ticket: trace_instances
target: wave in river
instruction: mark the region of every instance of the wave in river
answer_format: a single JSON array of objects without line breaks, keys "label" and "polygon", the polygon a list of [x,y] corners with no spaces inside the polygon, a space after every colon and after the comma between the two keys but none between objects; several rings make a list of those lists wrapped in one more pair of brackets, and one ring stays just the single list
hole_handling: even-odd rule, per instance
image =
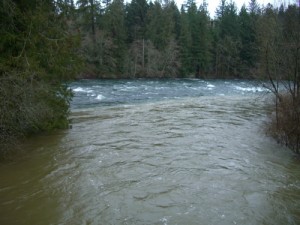
[{"label": "wave in river", "polygon": [[95,81],[73,82],[71,86],[75,93],[71,113],[72,129],[40,136],[28,141],[24,146],[25,155],[16,161],[0,165],[0,224],[112,224],[116,225],[133,224],[204,224],[221,225],[244,224],[248,225],[275,224],[298,224],[300,217],[300,172],[299,163],[293,157],[292,153],[265,135],[261,125],[266,121],[266,111],[261,93],[265,91],[251,82],[241,81],[167,80],[147,80]]},{"label": "wave in river", "polygon": [[256,82],[240,80],[234,80],[230,81],[226,80],[208,80],[186,79],[179,79],[177,80],[86,80],[72,83],[70,87],[71,87],[75,94],[74,100],[72,106],[73,108],[84,107],[87,105],[92,106],[96,106],[100,104],[125,104],[137,102],[157,101],[161,100],[182,98],[189,97],[214,96],[221,96],[244,95],[263,93],[269,91]]}]

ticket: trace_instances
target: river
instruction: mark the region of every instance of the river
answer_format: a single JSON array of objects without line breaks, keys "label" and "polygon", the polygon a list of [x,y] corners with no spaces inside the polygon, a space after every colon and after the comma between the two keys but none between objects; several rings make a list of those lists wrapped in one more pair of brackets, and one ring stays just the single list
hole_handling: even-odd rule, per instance
[{"label": "river", "polygon": [[300,224],[300,161],[292,152],[265,135],[264,124],[267,120],[267,109],[265,105],[268,94],[265,89],[253,82],[240,80],[205,80],[180,79],[174,80],[83,80],[69,84],[75,95],[71,107],[72,128],[31,138],[22,145],[21,150],[14,158],[0,163],[0,225],[79,224],[108,225],[129,224],[197,225],[202,224],[218,225],[237,224],[248,225],[275,224]]}]

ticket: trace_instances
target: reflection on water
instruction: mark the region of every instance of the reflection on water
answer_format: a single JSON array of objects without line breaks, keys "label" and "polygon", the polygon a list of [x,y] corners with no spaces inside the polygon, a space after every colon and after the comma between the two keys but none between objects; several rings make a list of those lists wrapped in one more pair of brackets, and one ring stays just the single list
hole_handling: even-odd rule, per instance
[{"label": "reflection on water", "polygon": [[256,96],[227,95],[223,96],[182,97],[177,99],[171,99],[121,104],[74,108],[71,117],[73,124],[72,129],[34,138],[25,144],[23,153],[16,160],[0,164],[0,224],[298,224],[300,220],[300,172],[299,163],[291,152],[278,145],[271,139],[265,136],[261,125],[265,120],[265,110],[261,99]]}]

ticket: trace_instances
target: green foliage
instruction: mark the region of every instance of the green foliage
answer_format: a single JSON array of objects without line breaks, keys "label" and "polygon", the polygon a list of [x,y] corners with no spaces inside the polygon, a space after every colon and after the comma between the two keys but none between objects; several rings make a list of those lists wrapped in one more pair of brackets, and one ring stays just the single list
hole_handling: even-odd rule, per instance
[{"label": "green foliage", "polygon": [[212,38],[211,33],[210,20],[208,15],[207,6],[205,2],[197,9],[196,5],[193,1],[189,1],[186,5],[181,11],[180,38],[179,38],[181,50],[181,59],[182,65],[181,72],[183,76],[189,76],[204,77],[208,73],[211,66],[211,53],[210,53],[212,45],[211,46]]},{"label": "green foliage", "polygon": [[190,75],[193,71],[193,69],[191,63],[191,58],[192,58],[190,50],[191,50],[191,45],[192,41],[190,25],[189,23],[188,16],[183,7],[182,7],[181,11],[180,30],[179,45],[180,43],[180,52],[181,64],[182,66],[180,70],[182,76],[184,77]]},{"label": "green foliage", "polygon": [[164,49],[166,45],[169,38],[168,36],[170,32],[168,30],[168,24],[173,21],[169,17],[169,20],[166,20],[165,15],[162,8],[161,4],[157,1],[155,1],[153,5],[152,3],[149,8],[147,16],[146,37],[153,43],[156,48],[160,49]]},{"label": "green foliage", "polygon": [[241,66],[240,64],[239,72],[247,75],[251,75],[251,70],[255,67],[258,62],[258,44],[256,26],[257,22],[256,17],[254,13],[255,8],[253,5],[251,11],[253,11],[253,13],[248,13],[244,5],[241,10],[239,15],[240,33],[241,46],[240,53],[240,60]]},{"label": "green foliage", "polygon": [[78,11],[77,9],[78,14],[77,15],[80,19],[78,21],[82,28],[87,32],[91,32],[91,35],[95,36],[96,31],[96,27],[99,20],[101,10],[100,3],[99,1],[95,0],[79,0],[77,1]]},{"label": "green foliage", "polygon": [[124,72],[124,66],[126,47],[125,42],[126,38],[125,21],[125,14],[124,5],[122,0],[115,0],[107,7],[107,11],[103,18],[105,22],[104,29],[112,41],[112,45],[110,49],[110,56],[115,59],[116,63],[115,67],[111,69],[113,73],[122,75]]},{"label": "green foliage", "polygon": [[215,35],[215,50],[214,48],[215,65],[214,66],[216,75],[222,77],[239,76],[238,71],[240,59],[239,56],[241,45],[240,37],[239,33],[240,29],[237,12],[237,9],[234,3],[232,2],[228,4],[226,1],[222,1],[217,11],[217,15]]},{"label": "green foliage", "polygon": [[[159,64],[151,65],[157,60],[150,60],[153,55],[157,58],[170,58],[168,54],[173,54],[175,66],[171,76],[190,77],[238,77],[251,78],[255,76],[263,58],[259,50],[264,48],[264,44],[260,40],[260,31],[264,25],[263,18],[269,13],[279,13],[274,9],[261,9],[255,0],[251,0],[248,7],[243,6],[239,12],[234,2],[229,2],[225,0],[221,0],[214,21],[208,16],[207,5],[204,0],[198,9],[195,1],[189,0],[183,5],[180,13],[174,1],[167,1],[163,3],[156,1],[148,3],[144,0],[135,0],[125,6],[121,0],[106,2],[105,11],[98,1],[93,0],[82,0],[78,6],[76,22],[80,28],[83,37],[82,48],[83,55],[86,60],[86,70],[83,74],[90,76],[110,78],[123,77],[149,76],[153,77],[170,76]],[[273,31],[272,25],[265,30],[271,30],[270,35]],[[281,15],[286,15],[283,8]],[[94,28],[90,24],[94,24]]]},{"label": "green foliage", "polygon": [[140,40],[144,38],[145,37],[146,27],[146,20],[147,12],[149,8],[149,6],[146,0],[132,0],[130,4],[127,5],[126,10],[126,24],[128,31],[128,39],[129,43],[131,43],[135,40]]},{"label": "green foliage", "polygon": [[1,18],[0,40],[0,145],[4,146],[18,138],[28,134],[58,128],[64,128],[68,126],[68,122],[67,118],[71,93],[63,83],[71,79],[79,68],[79,58],[77,57],[76,47],[79,43],[79,39],[69,33],[65,18],[56,12],[56,8],[51,1],[28,2],[29,4],[24,7],[25,1],[17,3],[8,0],[1,3],[0,7],[1,15],[5,15]]}]

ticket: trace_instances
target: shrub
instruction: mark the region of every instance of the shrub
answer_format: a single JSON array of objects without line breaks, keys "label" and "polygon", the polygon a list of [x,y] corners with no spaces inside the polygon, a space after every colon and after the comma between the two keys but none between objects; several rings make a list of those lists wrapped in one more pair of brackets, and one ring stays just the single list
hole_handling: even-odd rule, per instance
[{"label": "shrub", "polygon": [[30,82],[16,75],[6,74],[6,76],[0,77],[0,141],[1,151],[5,150],[13,143],[20,138],[33,133],[44,131],[48,131],[57,128],[66,128],[68,125],[68,118],[69,101],[71,97],[71,92],[66,87],[54,86],[39,81],[39,82],[34,81]]},{"label": "shrub", "polygon": [[300,154],[300,101],[299,97],[294,97],[289,94],[283,94],[285,95],[280,95],[280,97],[276,104],[275,109],[276,107],[276,112],[272,114],[271,121],[269,125],[269,133],[279,142],[285,145],[291,149],[296,153]]},{"label": "shrub", "polygon": [[64,83],[73,78],[78,71],[81,65],[81,61],[77,54],[80,42],[78,34],[73,32],[69,27],[67,18],[57,10],[55,2],[46,0],[38,1],[25,0],[23,1],[16,1],[8,0],[0,3],[0,105],[0,153],[9,148],[16,140],[29,134],[45,131],[57,128],[63,128],[68,126],[68,120],[69,104],[71,97],[71,92]]}]

